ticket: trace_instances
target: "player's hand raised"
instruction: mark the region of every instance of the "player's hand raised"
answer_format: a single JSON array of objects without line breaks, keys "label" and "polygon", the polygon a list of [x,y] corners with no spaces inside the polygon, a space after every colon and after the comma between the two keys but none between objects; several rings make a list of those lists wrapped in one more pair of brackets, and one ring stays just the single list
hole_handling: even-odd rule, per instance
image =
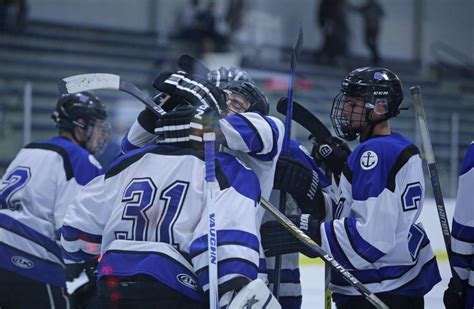
[{"label": "player's hand raised", "polygon": [[199,76],[189,74],[183,71],[179,71],[174,73],[166,72],[160,74],[153,83],[153,85],[156,89],[169,95],[171,100],[175,101],[177,106],[187,102],[194,107],[202,109],[211,108],[217,111],[219,115],[224,115],[226,108],[226,96],[224,92],[207,79]]}]

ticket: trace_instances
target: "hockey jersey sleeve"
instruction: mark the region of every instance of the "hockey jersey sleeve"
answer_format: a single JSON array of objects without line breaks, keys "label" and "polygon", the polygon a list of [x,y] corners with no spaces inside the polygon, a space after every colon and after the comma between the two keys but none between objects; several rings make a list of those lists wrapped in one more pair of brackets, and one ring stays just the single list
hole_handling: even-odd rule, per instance
[{"label": "hockey jersey sleeve", "polygon": [[275,117],[267,116],[263,116],[258,113],[249,112],[245,113],[231,115],[224,118],[219,121],[220,128],[226,140],[228,147],[235,151],[241,151],[248,154],[253,157],[262,161],[271,161],[278,156],[280,151],[284,133],[284,127],[281,121]]},{"label": "hockey jersey sleeve", "polygon": [[474,212],[472,200],[473,196],[472,189],[474,186],[474,143],[471,143],[465,155],[460,173],[458,190],[456,203],[452,226],[451,248],[453,253],[452,263],[455,270],[461,279],[467,281],[468,285],[468,289],[466,302],[467,304],[466,308],[471,308],[474,304],[474,216]]},{"label": "hockey jersey sleeve", "polygon": [[[260,189],[258,179],[252,171],[244,168],[242,164],[228,155],[223,155],[229,157],[224,161],[220,161],[226,175],[229,186],[221,189],[216,201],[217,210],[216,216],[218,272],[219,276],[218,282],[221,296],[228,291],[233,289],[233,282],[249,282],[257,278],[259,263],[259,250],[260,246],[259,221],[257,215],[258,201],[260,197]],[[208,227],[208,220],[205,214],[200,221],[194,233],[189,249],[194,269],[200,283],[205,292],[209,290],[208,253],[207,247]]]},{"label": "hockey jersey sleeve", "polygon": [[64,218],[61,230],[61,242],[64,260],[67,264],[72,263],[81,263],[95,257],[100,254],[103,230],[110,210],[106,208],[104,189],[104,176],[102,175],[94,179],[85,186],[77,195],[68,209]]}]

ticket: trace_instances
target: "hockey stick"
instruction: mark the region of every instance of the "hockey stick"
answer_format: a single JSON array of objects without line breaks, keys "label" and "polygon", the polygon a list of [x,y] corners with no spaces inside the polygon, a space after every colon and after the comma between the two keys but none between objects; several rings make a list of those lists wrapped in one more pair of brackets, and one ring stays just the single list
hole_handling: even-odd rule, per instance
[{"label": "hockey stick", "polygon": [[[289,143],[291,135],[291,125],[293,109],[293,105],[292,105],[294,82],[293,80],[296,63],[300,56],[303,42],[303,33],[301,25],[300,25],[298,37],[295,45],[292,50],[288,83],[288,95],[287,93],[288,102],[287,111],[285,121],[285,132],[283,140],[283,147],[281,153],[282,156],[286,156],[288,152]],[[281,265],[282,259],[281,254],[275,257],[274,272],[273,293],[276,298],[279,299],[279,287],[281,279]],[[286,191],[282,190],[280,192],[279,209],[281,212],[285,212],[286,199]]]},{"label": "hockey stick", "polygon": [[439,180],[438,172],[431,141],[426,119],[426,117],[423,105],[423,100],[421,95],[420,86],[415,86],[410,88],[410,91],[413,99],[417,121],[419,125],[424,155],[426,161],[435,200],[437,207],[438,216],[440,221],[443,237],[454,282],[455,289],[457,293],[462,294],[462,284],[460,279],[453,267],[452,262],[451,237],[450,229],[445,207],[444,201]]},{"label": "hockey stick", "polygon": [[326,252],[313,240],[308,236],[280,211],[273,205],[261,197],[260,204],[281,224],[306,247],[325,261],[331,268],[339,273],[343,278],[372,304],[377,308],[388,308],[377,296],[370,291],[356,278],[347,270],[343,267],[330,255]]},{"label": "hockey stick", "polygon": [[216,215],[216,208],[215,199],[218,193],[218,187],[215,175],[215,150],[214,146],[215,140],[215,133],[204,133],[203,137],[205,156],[205,160],[206,200],[206,204],[208,211],[208,248],[209,286],[209,294],[210,308],[215,309],[219,309],[218,280],[218,271],[217,264],[218,260],[217,251],[217,241],[216,224],[217,220]]},{"label": "hockey stick", "polygon": [[177,64],[178,68],[188,73],[206,78],[207,78],[208,74],[210,71],[203,63],[199,61],[195,58],[189,55],[185,54],[181,56],[180,56],[177,62]]},{"label": "hockey stick", "polygon": [[[329,130],[317,117],[296,101],[293,101],[293,110],[292,119],[303,127],[310,132],[317,142],[325,142],[328,138],[332,136],[331,132]],[[289,98],[283,97],[277,102],[277,111],[281,114],[286,115],[287,111],[288,99]]]},{"label": "hockey stick", "polygon": [[[292,119],[298,123],[311,133],[312,137],[316,142],[321,143],[325,143],[331,137],[331,133],[327,127],[313,114],[306,109],[306,108],[295,101],[293,101],[293,110]],[[324,309],[330,309],[332,305],[331,298],[331,292],[329,288],[330,279],[330,269],[328,264],[325,264],[325,277],[324,284],[325,288],[324,299]],[[282,97],[277,104],[277,111],[282,114],[286,115],[287,109],[288,100],[286,97]],[[331,172],[327,169],[325,174],[330,175]]]},{"label": "hockey stick", "polygon": [[131,82],[123,78],[118,75],[105,73],[92,73],[86,74],[76,75],[64,78],[58,82],[58,88],[61,94],[67,94],[85,91],[91,91],[105,89],[109,89],[121,91],[130,94],[139,100],[152,110],[160,117],[166,113],[158,104],[148,97],[136,86]]}]

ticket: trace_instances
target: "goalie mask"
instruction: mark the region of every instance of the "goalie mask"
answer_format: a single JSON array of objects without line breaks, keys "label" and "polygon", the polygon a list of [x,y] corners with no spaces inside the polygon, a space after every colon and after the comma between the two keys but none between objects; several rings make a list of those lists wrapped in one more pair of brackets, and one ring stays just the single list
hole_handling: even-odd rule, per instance
[{"label": "goalie mask", "polygon": [[252,82],[246,81],[230,81],[223,89],[227,94],[227,115],[237,114],[245,112],[257,112],[263,115],[268,115],[269,111],[269,104],[267,99],[263,92],[258,89]]},{"label": "goalie mask", "polygon": [[403,99],[403,94],[400,80],[394,73],[387,69],[375,67],[363,67],[355,70],[349,73],[342,83],[340,92],[334,99],[330,116],[333,127],[338,136],[346,140],[351,141],[357,138],[364,129],[368,128],[373,130],[374,126],[390,118],[397,116],[400,111],[399,107]]},{"label": "goalie mask", "polygon": [[[67,131],[71,133],[76,142],[95,156],[99,156],[104,151],[110,136],[110,125],[107,120],[107,113],[104,104],[94,95],[88,92],[69,94],[60,97],[56,105],[56,109],[51,116],[59,129]],[[75,130],[76,126],[84,130],[84,134],[79,137]]]}]

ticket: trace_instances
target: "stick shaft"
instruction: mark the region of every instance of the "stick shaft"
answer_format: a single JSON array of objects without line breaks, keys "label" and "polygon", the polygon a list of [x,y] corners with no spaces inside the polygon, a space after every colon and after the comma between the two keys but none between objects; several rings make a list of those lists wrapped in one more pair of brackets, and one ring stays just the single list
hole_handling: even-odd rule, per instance
[{"label": "stick shaft", "polygon": [[461,291],[461,281],[454,269],[452,263],[451,236],[449,224],[443,197],[436,163],[426,119],[421,91],[419,86],[409,88],[413,99],[416,114],[416,118],[420,128],[421,137],[423,150],[424,150],[424,156],[426,161],[437,209],[444,241],[452,274],[455,279],[455,287],[458,292]]},{"label": "stick shaft", "polygon": [[377,308],[388,308],[384,303],[365,287],[362,283],[343,267],[330,255],[326,252],[315,242],[301,230],[274,206],[264,199],[260,199],[260,204],[278,221],[293,235],[304,245],[313,252],[325,261],[332,269],[336,271],[352,286],[359,292],[372,304]]},{"label": "stick shaft", "polygon": [[217,193],[217,186],[215,174],[215,152],[214,148],[215,138],[215,133],[205,133],[203,137],[204,142],[205,162],[206,197],[206,203],[208,214],[208,258],[209,276],[209,294],[210,308],[214,309],[219,308],[218,281],[218,270],[217,239],[217,231],[216,227],[217,223],[216,208],[215,200]]}]

